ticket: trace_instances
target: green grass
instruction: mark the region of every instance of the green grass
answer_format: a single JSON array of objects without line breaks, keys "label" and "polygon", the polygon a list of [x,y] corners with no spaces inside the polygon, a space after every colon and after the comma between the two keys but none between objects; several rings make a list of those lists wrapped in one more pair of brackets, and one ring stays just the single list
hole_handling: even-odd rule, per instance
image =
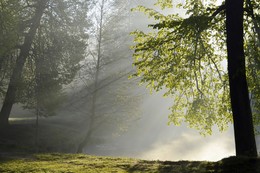
[{"label": "green grass", "polygon": [[95,156],[92,156],[80,154],[62,154],[58,153],[48,154],[25,155],[21,154],[8,154],[8,153],[0,155],[0,172],[3,173],[141,173],[145,172],[156,173],[227,173],[260,173],[260,159],[244,158],[237,158],[233,157],[222,160],[218,162],[209,162],[187,161],[172,162],[166,161],[150,161],[126,158],[119,158]]},{"label": "green grass", "polygon": [[34,124],[14,122],[10,127],[3,129],[0,128],[0,173],[143,173],[147,172],[152,173],[260,173],[260,159],[244,158],[237,158],[235,157],[227,158],[217,162],[183,161],[174,162],[166,161],[151,161],[126,158],[105,157],[84,155],[82,154],[63,154],[59,153],[45,154],[32,154],[39,151],[44,153],[49,152],[75,152],[77,147],[74,145],[80,142],[80,129],[76,130],[75,125],[56,122],[50,121],[46,122],[42,120],[40,125],[38,147],[35,144],[35,126]]}]

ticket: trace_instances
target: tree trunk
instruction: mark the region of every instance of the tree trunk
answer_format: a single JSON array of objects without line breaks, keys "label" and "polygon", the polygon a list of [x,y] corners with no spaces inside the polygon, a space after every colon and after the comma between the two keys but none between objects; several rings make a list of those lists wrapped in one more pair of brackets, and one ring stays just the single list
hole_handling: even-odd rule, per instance
[{"label": "tree trunk", "polygon": [[77,153],[82,153],[85,151],[83,150],[84,148],[85,147],[88,145],[90,137],[91,137],[92,133],[92,131],[90,127],[89,129],[85,136],[83,140],[79,145],[77,149]]},{"label": "tree trunk", "polygon": [[87,145],[92,134],[93,128],[94,120],[96,116],[96,103],[98,90],[100,66],[101,57],[101,53],[102,35],[103,35],[102,30],[103,24],[104,10],[105,0],[103,0],[101,1],[100,12],[99,31],[98,38],[97,43],[98,41],[97,54],[97,60],[95,72],[94,84],[94,88],[92,94],[92,103],[91,114],[89,120],[89,129],[84,139],[79,145],[78,150],[77,148],[77,153],[81,153],[83,152],[83,148]]},{"label": "tree trunk", "polygon": [[248,87],[246,77],[245,58],[244,54],[243,39],[243,10],[244,0],[226,0],[226,26],[227,42],[228,64],[228,70],[230,90],[231,104],[233,114],[234,128],[235,139],[236,153],[237,156],[246,156],[257,157],[257,152],[254,131],[252,118],[252,114],[250,105]]},{"label": "tree trunk", "polygon": [[22,71],[26,60],[29,54],[33,39],[36,33],[37,28],[39,27],[41,18],[46,7],[48,0],[39,0],[36,9],[35,14],[33,18],[33,22],[28,33],[25,37],[24,42],[21,48],[19,56],[17,57],[16,64],[13,70],[10,80],[5,98],[3,104],[0,114],[0,126],[6,126],[8,125],[8,121],[12,107],[15,101],[15,99],[16,93],[21,83]]}]

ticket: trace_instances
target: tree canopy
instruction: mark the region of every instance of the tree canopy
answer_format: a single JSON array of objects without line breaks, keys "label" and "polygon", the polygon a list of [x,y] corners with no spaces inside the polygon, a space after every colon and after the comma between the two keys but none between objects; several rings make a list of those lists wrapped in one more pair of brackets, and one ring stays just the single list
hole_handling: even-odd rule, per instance
[{"label": "tree canopy", "polygon": [[[172,112],[169,116],[169,122],[179,126],[183,122],[187,123],[191,128],[197,129],[203,134],[212,134],[212,127],[216,124],[221,132],[227,128],[229,123],[233,122],[230,99],[228,73],[226,64],[227,56],[225,22],[226,18],[224,2],[217,5],[215,0],[204,1],[198,0],[187,0],[183,3],[175,4],[170,0],[158,0],[156,4],[163,8],[170,7],[183,8],[187,13],[183,16],[176,14],[169,14],[165,15],[153,9],[140,6],[134,9],[143,12],[156,21],[154,24],[149,25],[153,30],[147,33],[140,31],[135,31],[131,33],[135,36],[134,55],[134,64],[136,68],[136,72],[135,76],[142,76],[142,82],[146,84],[150,88],[157,91],[162,89],[166,91],[164,95],[173,97],[174,102],[171,108]],[[260,23],[259,6],[257,1],[246,1],[245,6],[244,37],[248,86],[250,92],[254,121],[255,124],[259,124],[259,95],[259,52],[258,27]]]},{"label": "tree canopy", "polygon": [[19,102],[24,104],[26,108],[38,108],[45,111],[44,115],[49,115],[53,114],[55,109],[62,99],[62,86],[71,83],[80,67],[80,63],[85,57],[86,44],[88,36],[86,31],[90,24],[88,20],[88,12],[90,3],[86,1],[73,1],[69,0],[63,1],[37,1],[33,0],[29,1],[20,1],[6,0],[0,2],[0,19],[1,23],[0,32],[1,37],[0,42],[1,46],[0,51],[0,97],[5,96],[5,103],[2,108],[1,115],[6,120],[9,116],[12,104]]}]

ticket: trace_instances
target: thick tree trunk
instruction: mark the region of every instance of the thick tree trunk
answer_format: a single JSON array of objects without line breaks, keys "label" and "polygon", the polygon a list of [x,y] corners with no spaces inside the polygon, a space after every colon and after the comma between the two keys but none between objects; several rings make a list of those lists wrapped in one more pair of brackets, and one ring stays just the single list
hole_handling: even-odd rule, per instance
[{"label": "thick tree trunk", "polygon": [[33,39],[36,33],[37,28],[39,27],[41,18],[46,7],[48,0],[39,0],[36,9],[35,14],[33,18],[33,22],[28,33],[25,37],[24,43],[23,44],[21,48],[19,56],[17,57],[16,64],[13,70],[10,80],[5,98],[3,104],[0,114],[0,126],[6,126],[8,125],[8,121],[12,107],[15,101],[15,98],[17,90],[18,89],[21,82],[22,72],[25,62],[29,54]]},{"label": "thick tree trunk", "polygon": [[236,153],[237,156],[247,156],[256,157],[257,155],[256,145],[253,125],[252,118],[252,114],[250,105],[248,87],[246,77],[245,60],[243,42],[243,10],[244,0],[226,0],[226,23],[227,41],[228,63],[228,68],[230,91],[231,103],[233,115],[235,139]]}]

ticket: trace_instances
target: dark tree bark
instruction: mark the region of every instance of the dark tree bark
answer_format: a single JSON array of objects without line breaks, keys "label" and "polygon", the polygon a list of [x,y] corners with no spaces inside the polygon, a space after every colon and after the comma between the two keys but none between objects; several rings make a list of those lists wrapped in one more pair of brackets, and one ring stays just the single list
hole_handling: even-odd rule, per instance
[{"label": "dark tree bark", "polygon": [[245,57],[244,53],[243,40],[243,10],[244,0],[226,0],[226,26],[227,42],[228,64],[228,70],[230,90],[231,104],[233,114],[234,126],[235,139],[236,153],[237,156],[244,156],[257,157],[257,152],[254,131],[252,118],[252,114],[250,105],[248,87],[246,78]]},{"label": "dark tree bark", "polygon": [[0,114],[0,125],[1,127],[6,126],[8,126],[8,121],[12,107],[15,101],[15,96],[21,82],[22,72],[25,62],[29,54],[32,44],[35,35],[38,27],[39,27],[41,18],[43,14],[47,4],[48,0],[39,0],[36,6],[35,14],[33,18],[31,26],[29,31],[25,37],[23,45],[21,47],[19,56],[17,58],[15,66],[12,73],[5,98],[3,104]]}]

